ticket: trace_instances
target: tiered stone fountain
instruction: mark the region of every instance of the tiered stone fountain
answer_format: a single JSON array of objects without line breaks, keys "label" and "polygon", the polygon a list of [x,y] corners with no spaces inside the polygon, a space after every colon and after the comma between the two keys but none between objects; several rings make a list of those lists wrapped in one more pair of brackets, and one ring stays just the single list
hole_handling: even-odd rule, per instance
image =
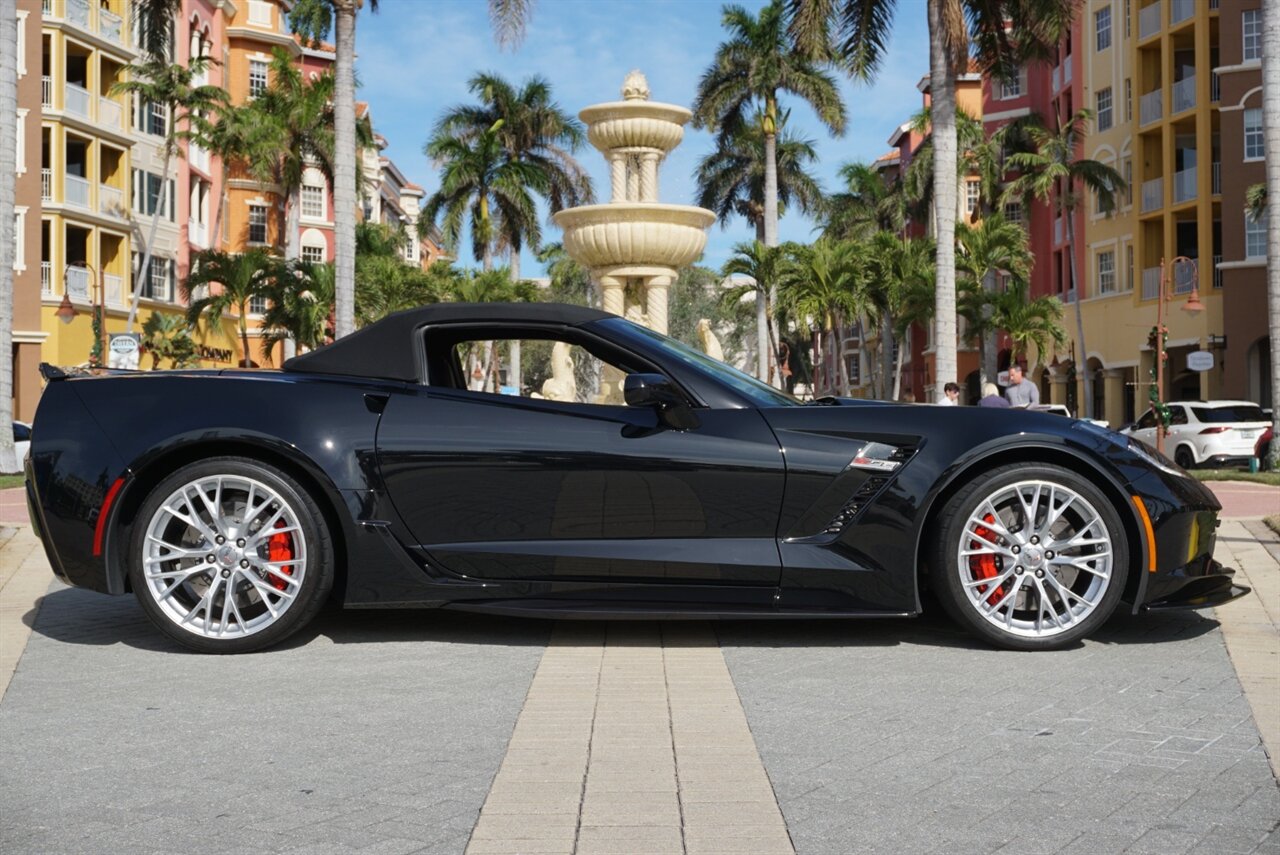
[{"label": "tiered stone fountain", "polygon": [[589,140],[604,155],[611,168],[611,202],[568,209],[553,216],[563,231],[563,245],[568,254],[591,271],[604,310],[640,322],[664,334],[668,328],[668,291],[679,269],[699,259],[706,244],[706,230],[716,220],[713,211],[691,206],[658,203],[658,167],[667,154],[679,144],[692,113],[683,107],[650,101],[647,80],[638,70],[628,74],[622,88],[623,101],[598,104],[582,110],[578,116],[587,124]]}]

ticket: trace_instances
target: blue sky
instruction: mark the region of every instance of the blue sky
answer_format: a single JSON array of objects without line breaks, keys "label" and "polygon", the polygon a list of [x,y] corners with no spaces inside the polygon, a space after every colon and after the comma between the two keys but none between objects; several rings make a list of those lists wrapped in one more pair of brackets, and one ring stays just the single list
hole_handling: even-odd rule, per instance
[{"label": "blue sky", "polygon": [[[476,71],[493,71],[516,83],[537,73],[548,79],[561,106],[574,113],[591,104],[617,99],[626,72],[637,67],[648,77],[653,100],[690,106],[698,80],[722,38],[719,0],[538,0],[524,41],[517,50],[500,51],[493,42],[485,0],[382,0],[377,14],[362,13],[357,28],[359,97],[370,102],[376,130],[390,142],[386,152],[408,177],[432,193],[438,185],[437,172],[421,149],[442,110],[470,100],[465,83]],[[820,156],[815,171],[827,190],[834,189],[837,170],[844,161],[873,159],[888,150],[886,140],[921,104],[916,84],[929,67],[924,0],[901,2],[889,54],[879,79],[870,86],[841,79],[849,120],[845,136],[832,139],[810,110],[794,99],[783,104],[792,108],[790,127],[815,141]],[[683,143],[664,161],[661,174],[661,200],[690,205],[696,196],[692,175],[698,159],[713,148],[711,134],[687,129]],[[724,229],[713,227],[702,263],[718,268],[731,253],[733,244],[754,237],[747,223],[736,218]],[[608,196],[608,173],[601,155],[589,146],[578,155],[595,180],[598,198]],[[795,213],[781,219],[781,239],[809,240],[813,224]],[[525,275],[538,275],[538,266],[526,252],[521,268]],[[543,239],[559,240],[559,231],[548,222]],[[755,11],[765,0],[741,0],[741,4]],[[473,263],[462,250],[462,263]]]}]

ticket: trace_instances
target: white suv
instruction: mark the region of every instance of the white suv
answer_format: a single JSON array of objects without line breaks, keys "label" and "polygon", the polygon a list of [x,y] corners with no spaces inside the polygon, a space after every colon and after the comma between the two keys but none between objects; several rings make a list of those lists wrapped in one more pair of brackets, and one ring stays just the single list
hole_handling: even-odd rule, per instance
[{"label": "white suv", "polygon": [[[1171,423],[1165,441],[1165,449],[1179,465],[1186,469],[1202,464],[1246,463],[1253,454],[1255,444],[1269,423],[1258,404],[1246,401],[1205,401],[1170,403]],[[1156,414],[1149,409],[1136,424],[1127,427],[1121,432],[1135,437],[1152,446],[1156,444]]]}]

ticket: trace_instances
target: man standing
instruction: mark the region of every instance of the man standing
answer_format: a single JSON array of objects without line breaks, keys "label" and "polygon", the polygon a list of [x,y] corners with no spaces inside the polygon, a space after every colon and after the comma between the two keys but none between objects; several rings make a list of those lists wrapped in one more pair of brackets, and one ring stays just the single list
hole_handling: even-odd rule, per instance
[{"label": "man standing", "polygon": [[1011,407],[1023,408],[1040,404],[1039,391],[1035,384],[1025,379],[1022,367],[1015,364],[1009,368],[1009,384],[1006,390],[1006,397]]}]

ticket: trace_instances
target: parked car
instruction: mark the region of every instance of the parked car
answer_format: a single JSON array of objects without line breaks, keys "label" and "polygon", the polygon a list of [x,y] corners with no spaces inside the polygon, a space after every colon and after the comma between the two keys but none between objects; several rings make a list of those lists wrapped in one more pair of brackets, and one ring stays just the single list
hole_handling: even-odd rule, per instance
[{"label": "parked car", "polygon": [[[1247,465],[1254,452],[1254,445],[1269,425],[1257,403],[1245,401],[1218,400],[1214,401],[1179,402],[1169,404],[1171,423],[1165,441],[1165,447],[1178,465],[1186,469],[1205,464],[1222,465]],[[1121,432],[1135,437],[1152,446],[1156,444],[1157,415],[1153,410],[1148,410],[1137,423],[1126,428]]]},{"label": "parked car", "polygon": [[1255,445],[1254,452],[1254,457],[1258,459],[1260,468],[1264,470],[1269,467],[1270,447],[1273,437],[1273,425],[1269,425],[1263,432]]},{"label": "parked car", "polygon": [[25,422],[13,421],[13,428],[16,458],[20,465],[28,453],[30,445],[31,433],[31,426]]},{"label": "parked car", "polygon": [[[244,652],[275,644],[307,624],[332,592],[345,607],[408,607],[595,619],[910,617],[919,613],[925,584],[959,624],[996,646],[1039,651],[1067,646],[1100,628],[1123,601],[1128,611],[1216,606],[1248,593],[1213,556],[1218,502],[1210,490],[1140,443],[1091,424],[1040,413],[972,407],[938,408],[825,397],[807,404],[660,333],[604,312],[566,305],[442,303],[398,313],[285,363],[283,370],[148,371],[73,378],[48,365],[27,466],[29,511],[56,574],[67,583],[110,594],[133,593],[161,632],[204,652]],[[551,356],[522,395],[501,394],[467,364],[516,342]]]},{"label": "parked car", "polygon": [[[1053,414],[1068,418],[1076,418],[1065,405],[1059,404],[1041,404],[1029,407],[1029,409]],[[1106,420],[1096,419],[1085,419],[1086,421],[1103,428],[1110,428],[1109,424]]]}]

